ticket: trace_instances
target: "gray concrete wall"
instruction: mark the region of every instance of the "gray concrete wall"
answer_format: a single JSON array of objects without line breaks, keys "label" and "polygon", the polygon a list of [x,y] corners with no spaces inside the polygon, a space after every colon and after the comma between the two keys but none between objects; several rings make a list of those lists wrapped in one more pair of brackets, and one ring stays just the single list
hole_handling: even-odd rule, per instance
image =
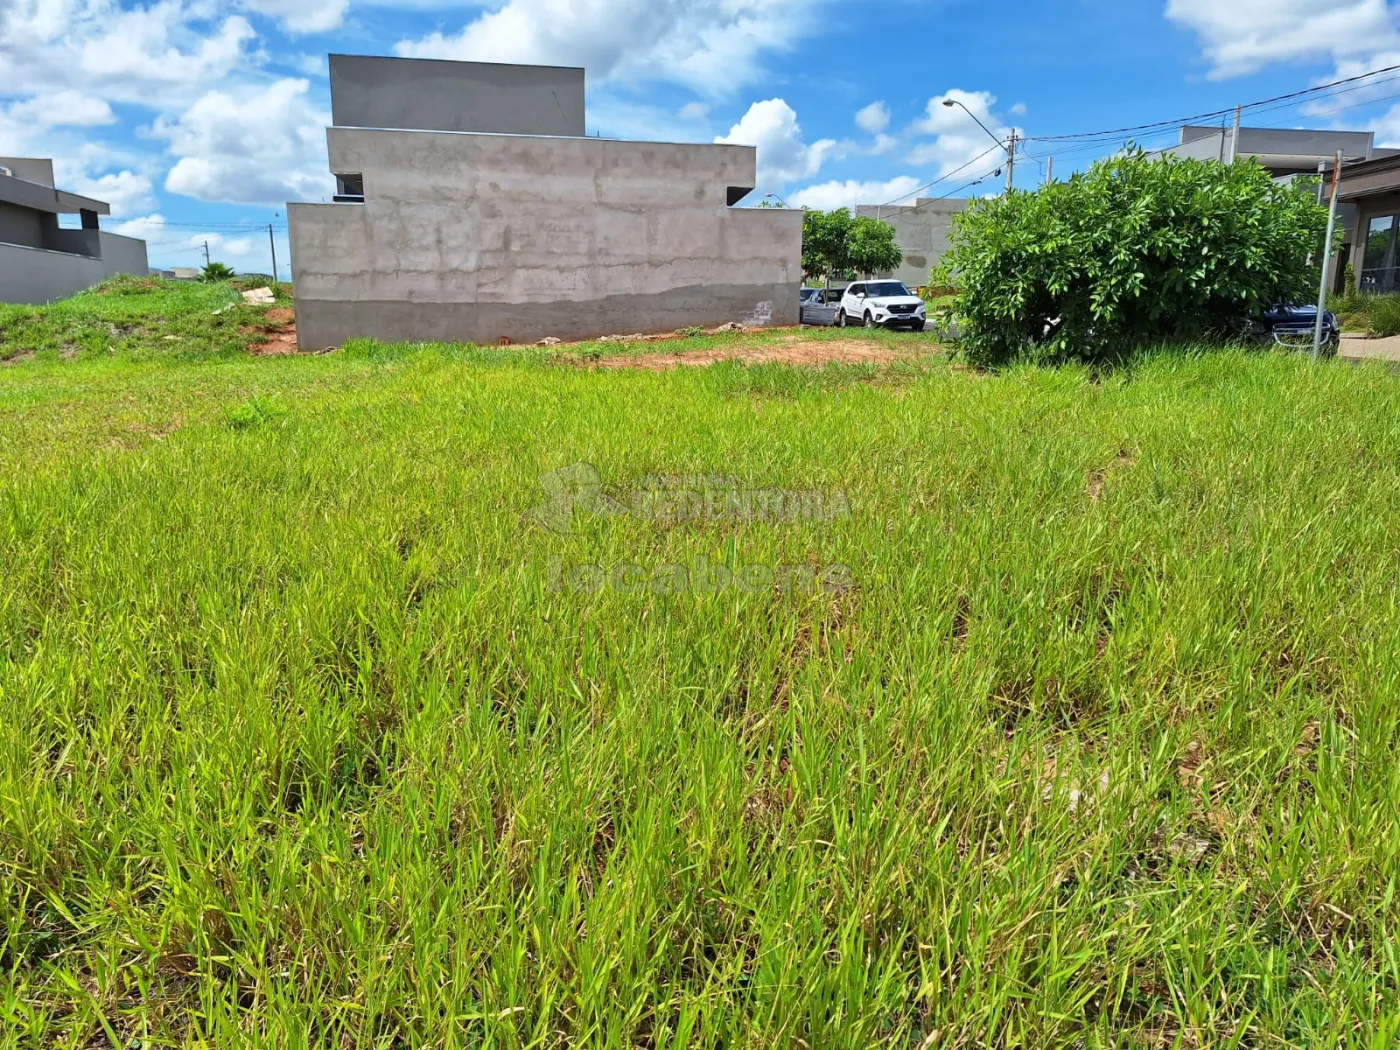
[{"label": "gray concrete wall", "polygon": [[0,166],[11,169],[13,177],[53,189],[55,185],[52,159],[8,157],[0,157]]},{"label": "gray concrete wall", "polygon": [[63,298],[99,283],[105,276],[102,260],[0,243],[0,302],[39,304]]},{"label": "gray concrete wall", "polygon": [[42,220],[44,213],[5,202],[0,200],[0,242],[31,247],[42,247],[44,243],[45,225]]},{"label": "gray concrete wall", "polygon": [[858,206],[857,215],[880,219],[894,228],[896,241],[904,255],[904,264],[891,274],[880,275],[896,277],[911,288],[928,285],[930,270],[939,263],[951,246],[950,239],[953,216],[965,210],[969,203],[966,199],[923,199],[910,206]]},{"label": "gray concrete wall", "polygon": [[42,246],[48,250],[95,258],[100,258],[101,248],[98,231],[62,228],[57,225],[56,217],[48,216],[53,225],[46,229]]},{"label": "gray concrete wall", "polygon": [[[361,56],[331,55],[329,59],[333,123],[342,127],[444,131],[532,135],[579,136],[585,135],[584,69]],[[333,165],[335,174],[350,173]]]},{"label": "gray concrete wall", "polygon": [[[1369,158],[1372,154],[1374,135],[1369,132],[1251,128],[1245,127],[1240,130],[1239,156],[1260,157],[1268,165],[1270,157],[1287,161],[1286,167],[1315,167],[1315,160],[1310,166],[1305,158],[1331,159],[1340,148],[1346,158],[1357,159]],[[1233,128],[1186,127],[1181,130],[1181,143],[1162,152],[1185,158],[1204,160],[1230,160],[1234,135]]]},{"label": "gray concrete wall", "polygon": [[104,231],[98,234],[101,255],[105,276],[109,277],[118,274],[145,276],[149,273],[148,255],[146,241],[109,233]]},{"label": "gray concrete wall", "polygon": [[755,184],[755,152],[751,147],[633,143],[583,138],[543,138],[333,129],[328,133],[332,169],[364,173],[366,201],[363,205],[290,205],[289,217],[299,336],[304,347],[321,349],[360,336],[393,341],[534,342],[549,336],[570,339],[729,322],[797,324],[802,213],[783,209],[732,209],[727,206],[728,188]]}]

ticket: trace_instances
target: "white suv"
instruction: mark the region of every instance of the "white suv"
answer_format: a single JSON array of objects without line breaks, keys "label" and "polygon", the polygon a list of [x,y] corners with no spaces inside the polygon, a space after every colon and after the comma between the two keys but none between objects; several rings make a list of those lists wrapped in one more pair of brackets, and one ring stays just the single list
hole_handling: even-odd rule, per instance
[{"label": "white suv", "polygon": [[867,327],[907,327],[917,332],[924,329],[926,321],[926,307],[922,299],[912,294],[902,282],[893,280],[875,280],[853,283],[846,288],[836,319],[837,326],[844,327],[855,324],[862,324]]}]

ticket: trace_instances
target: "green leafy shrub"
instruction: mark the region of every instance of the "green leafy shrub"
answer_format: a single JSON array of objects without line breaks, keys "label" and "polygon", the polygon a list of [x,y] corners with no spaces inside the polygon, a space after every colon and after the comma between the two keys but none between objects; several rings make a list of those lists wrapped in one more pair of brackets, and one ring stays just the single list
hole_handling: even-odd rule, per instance
[{"label": "green leafy shrub", "polygon": [[206,282],[219,282],[231,280],[235,275],[232,268],[221,262],[210,262],[201,270],[200,280]]},{"label": "green leafy shrub", "polygon": [[961,342],[970,360],[985,367],[998,365],[1025,354],[1041,359],[1100,358],[1141,342],[1217,335],[1231,331],[1244,318],[1279,302],[1305,301],[1316,292],[1317,272],[1308,262],[1324,236],[1326,213],[1311,196],[1274,183],[1268,172],[1249,160],[1230,165],[1172,158],[1148,161],[1140,151],[1099,162],[1091,170],[1037,190],[978,202],[954,219],[952,250],[931,277],[934,284],[958,283]]}]

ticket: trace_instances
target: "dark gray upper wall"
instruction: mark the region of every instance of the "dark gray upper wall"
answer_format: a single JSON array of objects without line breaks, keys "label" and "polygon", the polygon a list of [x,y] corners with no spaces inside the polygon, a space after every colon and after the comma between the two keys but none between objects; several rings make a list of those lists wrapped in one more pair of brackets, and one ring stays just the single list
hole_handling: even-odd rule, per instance
[{"label": "dark gray upper wall", "polygon": [[[1329,158],[1339,149],[1349,158],[1367,158],[1373,155],[1374,133],[1327,130],[1253,128],[1246,126],[1240,132],[1239,155]],[[1198,159],[1229,158],[1234,128],[1186,126],[1181,128],[1179,146],[1162,151]]]},{"label": "dark gray upper wall", "polygon": [[340,55],[329,55],[333,124],[343,127],[558,136],[584,136],[584,69],[573,68]]},{"label": "dark gray upper wall", "polygon": [[9,168],[13,177],[51,188],[55,187],[52,159],[38,158],[0,157],[0,167]]}]

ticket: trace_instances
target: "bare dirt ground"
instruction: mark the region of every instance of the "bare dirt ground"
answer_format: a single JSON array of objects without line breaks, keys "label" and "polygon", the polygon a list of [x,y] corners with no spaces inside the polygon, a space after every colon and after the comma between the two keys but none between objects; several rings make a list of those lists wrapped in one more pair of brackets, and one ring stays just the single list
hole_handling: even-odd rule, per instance
[{"label": "bare dirt ground", "polygon": [[260,338],[250,348],[250,352],[258,356],[274,356],[294,354],[298,352],[297,335],[295,323],[295,310],[287,307],[275,307],[266,312],[260,324],[246,328],[246,332],[260,334]]},{"label": "bare dirt ground", "polygon": [[882,363],[910,357],[911,351],[868,340],[813,340],[794,334],[780,341],[751,346],[736,345],[676,354],[624,354],[585,363],[591,368],[661,370],[687,366],[703,367],[724,361],[738,361],[751,364],[774,363],[801,366],[818,366],[830,363]]}]

